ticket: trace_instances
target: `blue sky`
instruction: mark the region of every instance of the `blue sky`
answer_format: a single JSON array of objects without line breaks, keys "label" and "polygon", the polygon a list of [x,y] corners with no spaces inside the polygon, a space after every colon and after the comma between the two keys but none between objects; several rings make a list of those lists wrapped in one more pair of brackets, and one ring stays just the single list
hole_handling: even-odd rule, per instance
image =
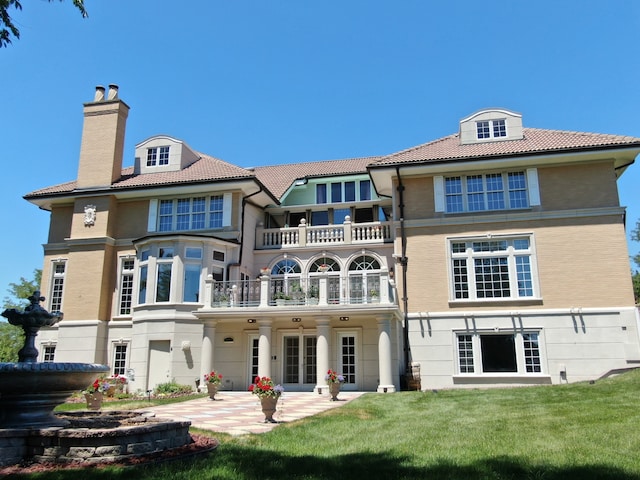
[{"label": "blue sky", "polygon": [[[244,167],[387,154],[457,132],[459,119],[484,107],[502,107],[522,113],[524,126],[640,136],[639,41],[640,1],[545,0],[527,1],[326,0],[319,2],[296,0],[192,0],[185,2],[158,0],[85,0],[90,18],[82,19],[69,0],[62,2],[23,1],[23,12],[12,12],[22,37],[0,52],[0,137],[5,173],[1,195],[5,228],[0,240],[5,257],[0,275],[0,299],[9,284],[41,267],[50,216],[21,198],[30,191],[76,178],[82,123],[82,104],[93,99],[95,85],[119,84],[121,98],[130,106],[125,149],[125,165],[132,165],[134,145],[154,134],[167,134],[185,141],[193,148]],[[619,181],[621,204],[628,207],[628,232],[640,217],[640,160]],[[638,253],[640,244],[630,244],[631,253]]]}]

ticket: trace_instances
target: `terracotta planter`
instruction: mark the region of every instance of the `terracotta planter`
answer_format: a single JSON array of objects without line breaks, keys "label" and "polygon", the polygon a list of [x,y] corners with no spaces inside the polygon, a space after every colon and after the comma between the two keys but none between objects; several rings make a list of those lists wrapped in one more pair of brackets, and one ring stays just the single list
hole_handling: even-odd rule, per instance
[{"label": "terracotta planter", "polygon": [[207,383],[207,388],[210,400],[215,400],[215,395],[217,394],[219,386],[218,384],[211,383]]},{"label": "terracotta planter", "polygon": [[92,394],[85,394],[85,397],[87,405],[87,409],[96,411],[101,409],[102,404],[103,400],[103,392],[96,392]]},{"label": "terracotta planter", "polygon": [[274,413],[276,412],[276,408],[277,402],[279,397],[265,396],[260,399],[261,401],[262,412],[264,413],[265,417],[265,423],[277,423],[273,418]]},{"label": "terracotta planter", "polygon": [[337,401],[338,399],[337,397],[340,391],[341,383],[339,382],[333,382],[329,383],[329,389],[331,396],[331,400],[333,401]]}]

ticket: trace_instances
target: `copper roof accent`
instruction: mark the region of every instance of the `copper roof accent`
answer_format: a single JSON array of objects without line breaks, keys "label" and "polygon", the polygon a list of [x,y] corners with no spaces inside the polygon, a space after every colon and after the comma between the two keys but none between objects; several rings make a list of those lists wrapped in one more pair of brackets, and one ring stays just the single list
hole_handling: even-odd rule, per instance
[{"label": "copper roof accent", "polygon": [[384,157],[362,157],[339,160],[331,160],[301,163],[285,164],[270,166],[255,167],[254,171],[259,181],[264,185],[279,199],[297,179],[328,176],[365,173],[367,172],[367,166]]},{"label": "copper roof accent", "polygon": [[640,146],[640,138],[628,136],[528,128],[523,128],[524,138],[513,140],[503,140],[462,145],[459,140],[459,134],[454,134],[389,155],[376,162],[373,167],[390,165],[449,161],[467,159],[546,153],[560,153],[564,151],[597,149],[602,148],[626,146]]}]

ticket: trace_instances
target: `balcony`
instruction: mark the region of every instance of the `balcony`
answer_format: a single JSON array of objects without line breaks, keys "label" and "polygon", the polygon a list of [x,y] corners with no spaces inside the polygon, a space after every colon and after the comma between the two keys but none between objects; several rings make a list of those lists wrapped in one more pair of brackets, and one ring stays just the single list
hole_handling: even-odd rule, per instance
[{"label": "balcony", "polygon": [[262,308],[275,308],[295,306],[297,308],[328,308],[348,305],[377,306],[389,306],[397,304],[395,285],[390,281],[387,269],[382,269],[373,273],[363,274],[333,275],[322,273],[307,277],[284,278],[261,275],[259,279],[242,281],[220,282],[216,281],[210,276],[206,279],[204,306],[202,310]]},{"label": "balcony", "polygon": [[385,222],[352,223],[348,218],[343,224],[312,226],[307,226],[304,218],[297,227],[274,228],[266,229],[258,226],[256,233],[256,249],[273,249],[310,246],[323,247],[334,245],[357,245],[378,244],[393,241],[392,234],[392,222]]}]

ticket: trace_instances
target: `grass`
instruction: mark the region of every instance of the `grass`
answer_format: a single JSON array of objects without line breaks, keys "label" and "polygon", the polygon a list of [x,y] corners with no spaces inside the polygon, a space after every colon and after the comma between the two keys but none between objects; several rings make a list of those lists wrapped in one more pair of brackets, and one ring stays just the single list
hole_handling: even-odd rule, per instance
[{"label": "grass", "polygon": [[[130,398],[117,400],[107,397],[102,404],[102,410],[132,410],[181,402],[207,396],[206,394],[194,394],[168,397],[154,396],[147,398]],[[76,402],[70,402],[59,405],[55,408],[54,412],[64,412],[80,410],[86,410],[87,407],[84,399],[80,399]]]},{"label": "grass", "polygon": [[[141,467],[132,470],[114,468],[91,470],[91,479],[178,479],[201,480],[290,479],[442,479],[623,480],[640,479],[640,416],[638,396],[640,389],[640,370],[590,384],[483,390],[447,390],[436,392],[403,392],[387,395],[367,394],[337,409],[298,421],[281,425],[269,433],[233,437],[223,434],[215,434],[221,443],[217,450],[206,456]],[[57,471],[25,478],[52,479],[70,479],[80,476],[77,471]]]}]

